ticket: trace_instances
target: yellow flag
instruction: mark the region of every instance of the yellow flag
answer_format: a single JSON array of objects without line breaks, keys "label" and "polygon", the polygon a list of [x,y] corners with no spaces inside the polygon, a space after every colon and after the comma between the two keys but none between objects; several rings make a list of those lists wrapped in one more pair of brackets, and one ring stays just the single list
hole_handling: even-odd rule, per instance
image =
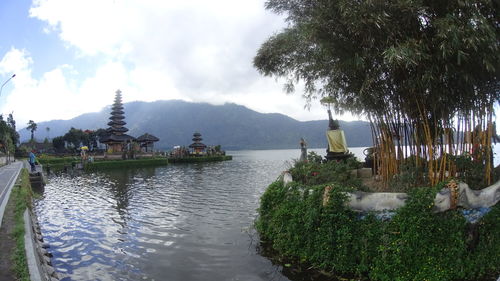
[{"label": "yellow flag", "polygon": [[328,130],[326,133],[329,145],[329,151],[332,152],[340,152],[344,153],[348,151],[348,150],[343,130]]}]

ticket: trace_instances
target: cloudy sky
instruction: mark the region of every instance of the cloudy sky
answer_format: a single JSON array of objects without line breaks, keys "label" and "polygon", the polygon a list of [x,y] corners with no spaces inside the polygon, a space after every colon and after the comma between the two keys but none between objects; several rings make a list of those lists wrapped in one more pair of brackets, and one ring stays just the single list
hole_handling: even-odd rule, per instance
[{"label": "cloudy sky", "polygon": [[305,110],[301,92],[289,96],[283,92],[282,81],[260,75],[252,66],[252,60],[259,46],[270,36],[286,26],[282,18],[264,9],[264,0],[180,0],[176,1],[150,0],[1,0],[0,8],[0,82],[4,82],[15,73],[16,77],[4,85],[0,98],[0,113],[7,114],[12,112],[20,128],[30,119],[38,122],[55,119],[69,119],[83,113],[97,111],[112,103],[116,89],[122,89],[124,102],[181,99],[187,101],[221,104],[231,102],[244,105],[254,110],[265,113],[276,112],[288,115],[299,120],[327,119],[325,109],[317,103],[309,110]]}]

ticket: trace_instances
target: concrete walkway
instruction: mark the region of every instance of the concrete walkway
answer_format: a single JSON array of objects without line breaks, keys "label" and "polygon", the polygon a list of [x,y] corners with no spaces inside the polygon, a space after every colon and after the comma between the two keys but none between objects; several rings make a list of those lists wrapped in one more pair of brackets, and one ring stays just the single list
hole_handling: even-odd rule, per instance
[{"label": "concrete walkway", "polygon": [[0,226],[1,226],[6,205],[7,205],[12,188],[14,185],[23,165],[23,161],[16,161],[16,162],[0,167]]}]

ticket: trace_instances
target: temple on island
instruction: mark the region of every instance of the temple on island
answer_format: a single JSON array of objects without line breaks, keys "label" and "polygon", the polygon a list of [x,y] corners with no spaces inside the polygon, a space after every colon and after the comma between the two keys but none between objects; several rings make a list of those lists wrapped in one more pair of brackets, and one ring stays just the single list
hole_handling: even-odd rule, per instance
[{"label": "temple on island", "polygon": [[138,155],[138,153],[148,153],[152,154],[154,148],[153,143],[160,140],[156,137],[147,133],[136,139],[136,138],[127,134],[128,130],[125,126],[126,125],[122,102],[121,90],[117,90],[111,112],[110,121],[106,124],[110,127],[106,128],[107,135],[103,136],[99,141],[106,145],[106,151],[109,155],[118,154],[123,156],[123,158],[134,158],[137,156],[147,156],[145,155]]},{"label": "temple on island", "polygon": [[159,140],[159,139],[153,135],[147,133],[137,138],[136,140],[140,145],[141,150],[144,152],[150,152],[154,151],[154,142],[160,141]]},{"label": "temple on island", "polygon": [[107,123],[108,127],[106,130],[108,134],[99,140],[106,145],[106,151],[109,153],[113,153],[125,151],[127,147],[126,146],[131,144],[135,139],[134,137],[127,135],[128,129],[123,125],[126,125],[122,102],[121,90],[117,90],[113,106],[112,107],[111,115],[109,118],[111,121]]},{"label": "temple on island", "polygon": [[199,132],[195,132],[193,135],[193,140],[192,138],[193,143],[188,147],[193,150],[192,151],[191,154],[198,155],[204,154],[207,147],[205,144],[201,143],[202,140],[201,135]]},{"label": "temple on island", "polygon": [[233,156],[227,156],[225,151],[221,150],[221,145],[209,146],[205,145],[202,141],[201,135],[199,132],[195,132],[192,139],[193,143],[188,146],[174,146],[172,151],[168,154],[169,160],[173,163],[180,163],[203,162],[222,161],[227,160],[231,160]]}]

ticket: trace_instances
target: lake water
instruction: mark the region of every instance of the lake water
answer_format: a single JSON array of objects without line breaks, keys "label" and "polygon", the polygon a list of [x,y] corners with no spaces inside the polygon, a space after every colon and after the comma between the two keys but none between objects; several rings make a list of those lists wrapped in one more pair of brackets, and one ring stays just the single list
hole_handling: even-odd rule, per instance
[{"label": "lake water", "polygon": [[[35,206],[45,241],[51,245],[50,252],[54,255],[53,264],[58,272],[65,274],[71,280],[240,280],[248,281],[261,280],[317,280],[307,274],[299,274],[278,264],[259,254],[259,239],[253,228],[260,197],[268,185],[276,179],[300,154],[299,149],[287,150],[233,151],[233,161],[212,163],[182,164],[154,168],[124,169],[88,174],[50,176],[42,198],[37,200]],[[361,160],[363,148],[351,148],[352,152]],[[316,149],[317,154],[324,155],[325,149]]]},{"label": "lake water", "polygon": [[[300,157],[300,150],[242,151],[229,152],[234,160],[224,162],[175,165],[153,168],[125,169],[89,174],[51,176],[42,197],[35,205],[45,241],[50,244],[55,269],[75,280],[306,280],[310,279],[273,264],[268,258],[259,255],[259,239],[253,227],[261,194],[291,163],[291,159]],[[315,151],[324,155],[325,149]]]}]

